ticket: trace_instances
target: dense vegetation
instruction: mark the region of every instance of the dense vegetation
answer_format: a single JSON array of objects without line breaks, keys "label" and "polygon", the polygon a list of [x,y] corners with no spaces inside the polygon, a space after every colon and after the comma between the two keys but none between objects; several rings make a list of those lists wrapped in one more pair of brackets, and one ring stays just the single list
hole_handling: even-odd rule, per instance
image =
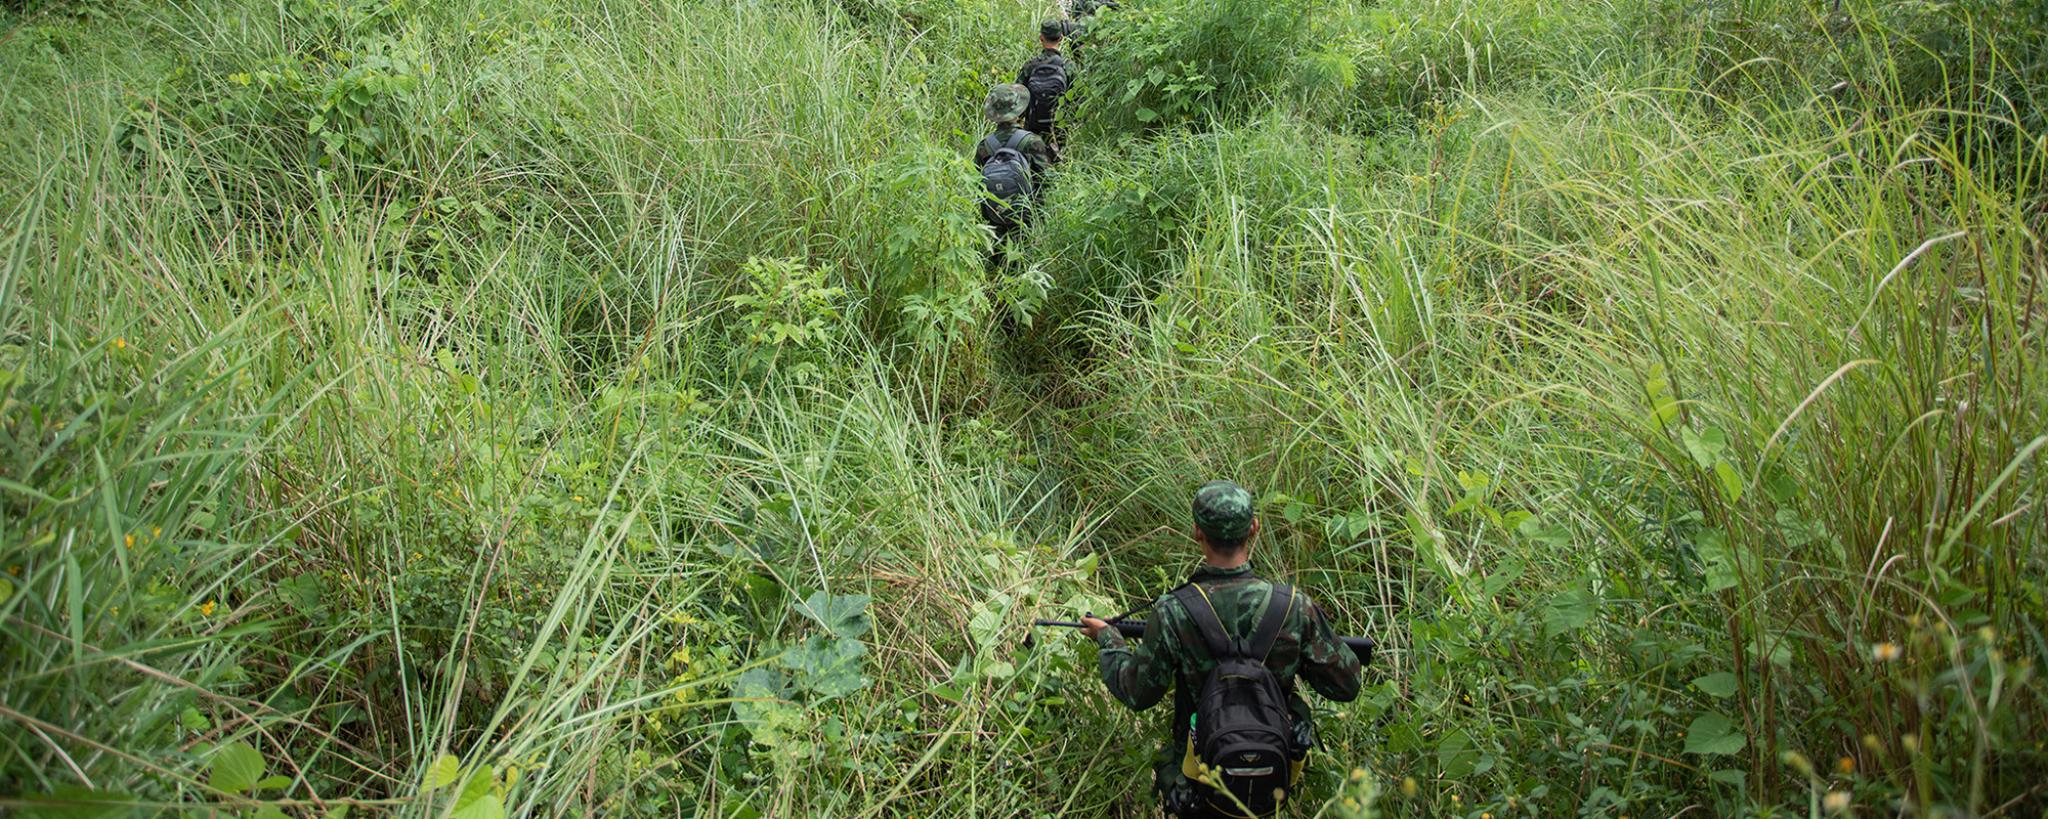
[{"label": "dense vegetation", "polygon": [[1262,567],[1312,589],[1343,629],[1384,643],[1361,699],[1329,711],[1303,815],[2038,815],[2048,797],[2048,634],[2044,213],[2048,213],[2048,12],[2030,0],[1296,0],[1127,0],[1086,32],[1066,161],[1015,265],[989,272],[970,149],[984,92],[1023,62],[1047,3],[1010,0],[179,0],[11,0],[0,14],[0,805],[87,815],[215,807],[249,816],[330,815],[1145,816],[1157,713],[1130,715],[1105,697],[1078,636],[1019,643],[1029,617],[1124,610],[1187,571],[1186,498],[1201,479],[1231,475],[1263,495]]}]

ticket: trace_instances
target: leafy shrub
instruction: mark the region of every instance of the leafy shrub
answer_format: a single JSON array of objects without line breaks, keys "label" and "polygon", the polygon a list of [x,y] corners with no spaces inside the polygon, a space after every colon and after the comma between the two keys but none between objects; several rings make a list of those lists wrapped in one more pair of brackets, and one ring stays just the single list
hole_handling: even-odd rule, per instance
[{"label": "leafy shrub", "polygon": [[1077,142],[1112,138],[1116,135],[1184,123],[1233,118],[1262,110],[1269,101],[1288,91],[1287,84],[1299,76],[1298,65],[1310,49],[1314,24],[1326,3],[1277,4],[1251,0],[1166,0],[1134,4],[1098,15],[1086,34],[1086,70],[1078,74],[1072,117],[1086,129],[1075,136]]},{"label": "leafy shrub", "polygon": [[980,177],[965,154],[930,144],[913,145],[871,179],[870,189],[861,193],[865,218],[873,219],[883,242],[874,254],[874,279],[867,289],[874,324],[884,333],[915,342],[922,350],[937,352],[962,339],[966,332],[987,318],[983,264],[990,250],[990,232],[978,216],[982,193]]},{"label": "leafy shrub", "polygon": [[1431,103],[1448,104],[1459,94],[1475,94],[1518,85],[1539,83],[1550,73],[1564,69],[1576,56],[1600,49],[1608,24],[1603,14],[1559,15],[1554,7],[1526,0],[1392,0],[1383,3],[1342,5],[1332,15],[1322,52],[1355,65],[1352,105],[1335,111],[1314,109],[1340,126],[1375,130],[1423,114]]},{"label": "leafy shrub", "polygon": [[750,258],[740,270],[748,290],[726,300],[740,310],[731,354],[737,371],[753,378],[775,375],[799,381],[821,378],[833,364],[832,354],[835,344],[841,339],[844,289],[825,285],[828,277],[824,269],[807,266],[791,259]]}]

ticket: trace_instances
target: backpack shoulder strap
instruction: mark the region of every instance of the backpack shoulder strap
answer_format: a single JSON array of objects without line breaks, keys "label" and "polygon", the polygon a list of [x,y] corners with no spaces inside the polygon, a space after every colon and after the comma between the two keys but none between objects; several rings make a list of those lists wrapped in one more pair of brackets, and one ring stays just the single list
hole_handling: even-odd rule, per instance
[{"label": "backpack shoulder strap", "polygon": [[1022,153],[1022,144],[1032,133],[1020,127],[1013,129],[1011,136],[1003,146]]},{"label": "backpack shoulder strap", "polygon": [[996,134],[991,134],[983,139],[983,146],[986,152],[992,157],[996,151],[1000,150],[1003,146],[1002,142],[998,140]]},{"label": "backpack shoulder strap", "polygon": [[1232,645],[1232,641],[1204,591],[1198,584],[1190,583],[1173,591],[1172,595],[1192,619],[1203,638],[1211,658],[1219,662],[1236,655]]},{"label": "backpack shoulder strap", "polygon": [[1269,655],[1294,605],[1295,596],[1292,587],[1283,583],[1272,583],[1268,606],[1263,616],[1246,646],[1246,655],[1258,657],[1263,662]]}]

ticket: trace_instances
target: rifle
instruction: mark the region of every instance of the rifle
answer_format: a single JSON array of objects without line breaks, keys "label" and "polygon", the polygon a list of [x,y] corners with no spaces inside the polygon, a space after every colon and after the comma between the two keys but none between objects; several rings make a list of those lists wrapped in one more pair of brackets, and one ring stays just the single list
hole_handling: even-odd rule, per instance
[{"label": "rifle", "polygon": [[[1124,619],[1150,606],[1146,606],[1106,619],[1108,623],[1126,638],[1141,639],[1146,636],[1147,621]],[[1369,664],[1377,644],[1371,638],[1360,636],[1339,636],[1340,640],[1357,656],[1361,665]],[[1061,621],[1036,618],[1032,624],[1036,627],[1054,627],[1081,628],[1082,624],[1075,621]],[[1028,633],[1024,644],[1028,647],[1033,643]],[[1083,615],[1093,617],[1092,612]]]}]

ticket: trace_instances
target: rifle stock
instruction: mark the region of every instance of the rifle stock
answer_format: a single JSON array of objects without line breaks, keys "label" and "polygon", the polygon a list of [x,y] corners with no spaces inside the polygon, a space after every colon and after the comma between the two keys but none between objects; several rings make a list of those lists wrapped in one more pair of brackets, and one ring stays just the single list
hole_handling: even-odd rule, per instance
[{"label": "rifle stock", "polygon": [[[1360,636],[1340,636],[1339,638],[1358,658],[1362,666],[1370,663],[1376,644],[1371,638]],[[1124,636],[1131,639],[1143,639],[1146,635],[1147,623],[1143,621],[1127,620],[1116,620],[1109,623]],[[1082,624],[1078,622],[1037,619],[1032,625],[1042,627],[1055,627],[1080,628]]]}]

